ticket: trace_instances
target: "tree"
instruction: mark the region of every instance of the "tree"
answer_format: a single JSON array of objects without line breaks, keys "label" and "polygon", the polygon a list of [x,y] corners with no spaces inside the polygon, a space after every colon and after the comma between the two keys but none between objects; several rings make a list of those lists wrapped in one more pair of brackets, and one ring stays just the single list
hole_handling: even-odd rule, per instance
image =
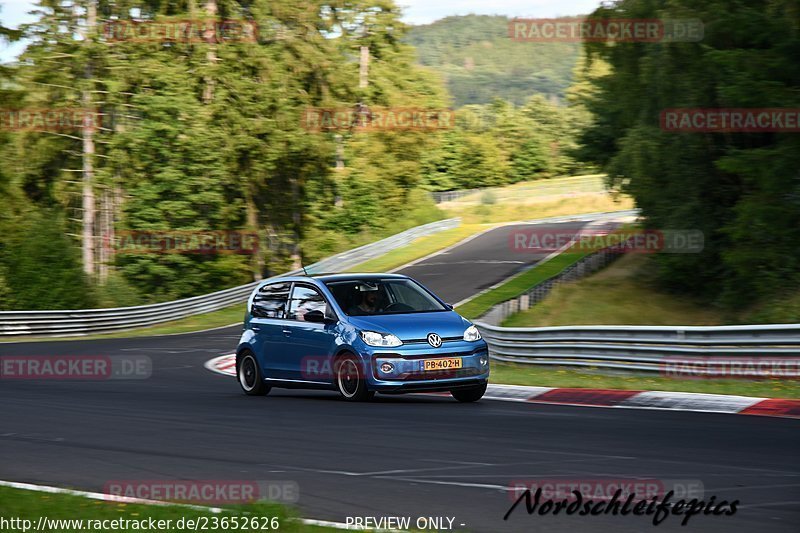
[{"label": "tree", "polygon": [[660,254],[656,257],[662,284],[673,289],[737,307],[800,285],[800,224],[797,135],[789,133],[671,133],[659,128],[660,111],[670,108],[798,108],[800,68],[796,59],[800,44],[800,21],[795,0],[760,0],[744,2],[681,0],[626,0],[594,12],[597,17],[663,18],[668,19],[697,18],[706,22],[704,39],[696,43],[586,43],[589,58],[599,58],[609,63],[613,73],[594,79],[598,96],[587,104],[596,118],[583,136],[584,154],[607,170],[611,182],[633,195],[649,226],[661,229],[699,229],[705,234],[705,248],[701,254]]},{"label": "tree", "polygon": [[65,234],[63,217],[59,211],[51,209],[32,209],[23,216],[15,219],[14,232],[5,239],[0,259],[0,293],[5,292],[3,309],[79,309],[92,306],[94,299],[93,292],[82,271],[78,250]]}]

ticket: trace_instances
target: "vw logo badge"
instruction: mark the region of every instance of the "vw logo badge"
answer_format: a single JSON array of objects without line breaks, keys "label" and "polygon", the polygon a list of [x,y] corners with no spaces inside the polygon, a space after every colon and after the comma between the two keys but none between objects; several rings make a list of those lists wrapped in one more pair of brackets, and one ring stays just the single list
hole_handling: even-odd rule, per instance
[{"label": "vw logo badge", "polygon": [[438,334],[434,333],[430,333],[427,337],[427,341],[432,347],[437,348],[441,346],[442,344],[442,339]]}]

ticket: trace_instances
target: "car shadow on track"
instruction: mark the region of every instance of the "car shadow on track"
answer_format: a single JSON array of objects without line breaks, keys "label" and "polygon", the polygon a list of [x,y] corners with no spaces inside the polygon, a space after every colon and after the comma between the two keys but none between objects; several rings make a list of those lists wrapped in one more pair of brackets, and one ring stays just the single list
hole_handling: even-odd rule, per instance
[{"label": "car shadow on track", "polygon": [[[360,402],[359,405],[380,404],[460,404],[448,394],[438,394],[430,393],[428,394],[376,394],[374,398],[368,402]],[[335,402],[344,404],[348,403],[336,391],[323,391],[280,389],[276,390],[274,389],[263,399],[267,401],[271,399],[289,399],[301,401],[314,401]]]}]

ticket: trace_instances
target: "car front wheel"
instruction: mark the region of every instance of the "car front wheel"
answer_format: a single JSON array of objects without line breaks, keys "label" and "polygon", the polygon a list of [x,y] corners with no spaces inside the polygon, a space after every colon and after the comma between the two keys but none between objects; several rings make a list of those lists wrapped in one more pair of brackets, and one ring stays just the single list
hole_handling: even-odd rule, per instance
[{"label": "car front wheel", "polygon": [[452,396],[459,402],[474,402],[480,400],[484,395],[487,389],[487,384],[485,383],[478,386],[460,389],[455,389],[451,391]]},{"label": "car front wheel", "polygon": [[351,355],[345,355],[337,360],[335,366],[335,383],[337,389],[344,399],[351,401],[368,401],[374,396],[374,392],[368,390],[362,366],[357,358]]}]

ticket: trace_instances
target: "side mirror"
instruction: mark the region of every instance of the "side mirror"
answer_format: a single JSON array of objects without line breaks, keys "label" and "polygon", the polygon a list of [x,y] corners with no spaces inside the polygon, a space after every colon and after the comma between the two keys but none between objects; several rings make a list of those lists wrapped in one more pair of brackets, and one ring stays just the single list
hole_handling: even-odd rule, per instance
[{"label": "side mirror", "polygon": [[446,308],[450,310],[454,310],[454,306],[452,304],[446,303],[445,304]]},{"label": "side mirror", "polygon": [[303,317],[306,322],[319,323],[325,322],[326,318],[322,311],[318,310],[313,310],[304,314]]},{"label": "side mirror", "polygon": [[319,310],[312,310],[302,316],[306,322],[332,324],[337,322],[337,319],[331,314],[325,314]]}]

